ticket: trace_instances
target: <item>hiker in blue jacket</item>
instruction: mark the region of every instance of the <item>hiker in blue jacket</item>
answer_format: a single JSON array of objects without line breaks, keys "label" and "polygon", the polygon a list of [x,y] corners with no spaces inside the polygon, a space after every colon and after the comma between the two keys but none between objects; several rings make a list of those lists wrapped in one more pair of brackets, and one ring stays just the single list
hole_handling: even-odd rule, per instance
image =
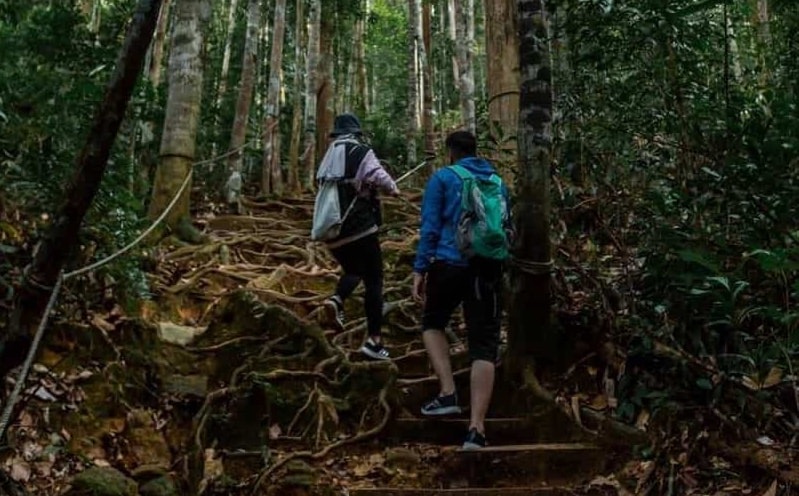
[{"label": "hiker in blue jacket", "polygon": [[[463,180],[455,167],[445,167],[438,170],[429,180],[423,197],[420,239],[414,264],[413,297],[424,305],[422,324],[423,341],[440,384],[440,393],[422,407],[421,413],[428,416],[450,415],[461,412],[455,387],[449,355],[449,344],[444,332],[454,310],[462,303],[467,331],[471,371],[471,402],[469,431],[463,446],[467,449],[481,448],[486,445],[484,421],[492,394],[500,336],[502,276],[503,272],[502,261],[479,257],[466,257],[460,248],[457,235],[461,218]],[[458,131],[449,135],[446,140],[450,163],[461,167],[476,177],[500,181],[492,164],[484,159],[476,156],[476,137],[467,131]],[[506,212],[508,203],[507,189],[502,184],[501,194]]]}]

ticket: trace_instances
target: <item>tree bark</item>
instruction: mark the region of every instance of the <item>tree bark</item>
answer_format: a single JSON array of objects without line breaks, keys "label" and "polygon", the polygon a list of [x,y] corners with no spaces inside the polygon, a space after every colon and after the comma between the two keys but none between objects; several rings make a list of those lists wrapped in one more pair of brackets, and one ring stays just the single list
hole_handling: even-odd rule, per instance
[{"label": "tree bark", "polygon": [[458,83],[463,127],[473,133],[476,133],[476,121],[474,95],[474,74],[472,60],[472,53],[474,42],[473,34],[474,30],[473,18],[474,12],[474,0],[456,0],[455,4],[457,37],[456,44],[456,50],[458,61]]},{"label": "tree bark", "polygon": [[283,179],[280,158],[279,134],[280,100],[282,77],[282,64],[285,24],[286,0],[275,0],[272,43],[270,62],[270,72],[268,92],[265,109],[264,134],[264,149],[262,169],[262,193],[281,195],[283,191]]},{"label": "tree bark", "polygon": [[517,203],[514,213],[517,238],[514,253],[517,262],[511,274],[511,290],[510,323],[507,364],[509,375],[519,377],[536,361],[541,362],[557,354],[550,332],[550,263],[551,252],[549,234],[550,196],[551,128],[553,101],[548,28],[549,24],[543,0],[517,0],[519,36],[519,59],[521,80],[518,148]]},{"label": "tree bark", "polygon": [[306,62],[305,109],[305,131],[302,160],[304,173],[304,180],[307,188],[311,188],[314,182],[317,141],[317,104],[319,85],[320,26],[321,20],[321,5],[320,0],[311,0],[308,21],[308,54]]},{"label": "tree bark", "polygon": [[448,34],[451,44],[452,56],[453,84],[456,89],[458,88],[459,76],[460,73],[458,63],[459,59],[458,54],[458,48],[457,11],[455,2],[461,0],[447,0],[447,7],[446,5],[447,15]]},{"label": "tree bark", "polygon": [[407,69],[408,73],[407,82],[407,114],[406,143],[407,162],[409,166],[414,166],[417,161],[417,139],[419,130],[418,121],[418,47],[421,43],[419,28],[420,7],[419,0],[408,0],[408,29],[407,46],[408,60]]},{"label": "tree bark", "polygon": [[247,19],[247,26],[238,99],[237,100],[229,150],[228,165],[230,176],[226,186],[226,199],[229,204],[235,204],[238,212],[242,179],[242,150],[246,140],[249,118],[255,83],[255,71],[258,58],[259,37],[261,20],[261,0],[249,0]]},{"label": "tree bark", "polygon": [[140,0],[116,63],[116,67],[94,119],[93,124],[78,158],[75,173],[67,187],[65,200],[36,250],[29,271],[17,293],[6,334],[0,338],[0,378],[4,376],[23,361],[30,343],[30,337],[38,323],[51,291],[67,261],[77,246],[79,233],[83,220],[101,184],[111,151],[127,109],[138,78],[143,68],[147,50],[152,40],[162,0]]},{"label": "tree bark", "polygon": [[515,0],[485,1],[487,66],[488,75],[487,79],[489,122],[489,131],[493,146],[491,157],[507,184],[512,184],[512,166],[515,162],[517,145],[516,140],[519,115],[519,48],[518,43]]},{"label": "tree bark", "polygon": [[232,40],[235,29],[236,17],[236,12],[238,4],[238,0],[230,0],[228,10],[227,28],[222,63],[220,78],[217,88],[217,94],[215,104],[216,109],[221,108],[222,101],[227,90],[227,80],[229,72],[230,62],[232,47]]},{"label": "tree bark", "polygon": [[297,0],[295,6],[295,45],[293,91],[293,101],[291,135],[289,150],[289,168],[288,187],[291,192],[300,192],[302,188],[300,181],[300,144],[302,137],[303,95],[302,81],[303,73],[303,53],[305,41],[304,32],[304,0]]},{"label": "tree bark", "polygon": [[353,108],[357,115],[362,116],[367,115],[369,111],[367,94],[368,90],[365,60],[365,49],[364,45],[365,29],[366,24],[365,19],[368,15],[368,10],[365,2],[361,2],[362,11],[360,13],[355,26],[355,74],[354,97]]},{"label": "tree bark", "polygon": [[425,158],[430,160],[429,167],[425,168],[424,174],[428,177],[432,174],[435,168],[432,158],[436,155],[434,130],[433,107],[434,103],[433,92],[433,70],[431,62],[432,35],[431,34],[431,11],[432,7],[430,1],[424,0],[422,15],[422,34],[423,42],[420,46],[420,58],[422,70],[423,84],[423,101],[422,124],[424,139],[424,152]]},{"label": "tree bark", "polygon": [[154,88],[160,86],[162,71],[162,62],[167,29],[169,24],[169,16],[171,0],[163,0],[158,20],[155,37],[152,43],[150,62],[148,69],[149,80]]},{"label": "tree bark", "polygon": [[325,3],[321,5],[324,10],[320,26],[320,55],[318,63],[317,82],[318,82],[316,116],[317,129],[316,156],[321,158],[324,154],[328,143],[327,138],[333,127],[334,107],[333,88],[334,84],[333,73],[333,39],[335,32],[335,26],[332,8],[329,4]]},{"label": "tree bark", "polygon": [[[199,125],[203,79],[202,51],[204,38],[203,31],[211,10],[207,0],[178,0],[176,4],[176,18],[171,40],[168,74],[169,90],[160,150],[160,161],[156,174],[149,211],[150,219],[158,217],[178,192],[195,159],[196,137]],[[179,227],[190,230],[190,187],[184,191],[176,205],[167,216],[167,225],[174,230]],[[196,239],[196,233],[180,231],[179,236]]]}]

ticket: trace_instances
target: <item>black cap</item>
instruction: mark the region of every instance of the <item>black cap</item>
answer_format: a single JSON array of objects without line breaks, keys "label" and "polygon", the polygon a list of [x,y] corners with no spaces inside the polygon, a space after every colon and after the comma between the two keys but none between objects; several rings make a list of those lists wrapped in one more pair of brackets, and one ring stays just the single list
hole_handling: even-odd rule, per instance
[{"label": "black cap", "polygon": [[345,113],[335,117],[334,128],[330,135],[332,137],[350,134],[361,135],[362,132],[359,120],[353,113]]}]

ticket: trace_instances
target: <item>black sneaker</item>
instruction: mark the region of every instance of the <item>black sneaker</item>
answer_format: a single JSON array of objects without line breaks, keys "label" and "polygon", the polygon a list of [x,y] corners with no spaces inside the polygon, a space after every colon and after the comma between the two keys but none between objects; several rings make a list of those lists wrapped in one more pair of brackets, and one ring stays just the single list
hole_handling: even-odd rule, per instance
[{"label": "black sneaker", "polygon": [[484,448],[486,445],[486,441],[485,437],[478,432],[475,428],[471,428],[463,444],[462,449],[467,450],[472,450]]},{"label": "black sneaker", "polygon": [[376,343],[370,336],[366,341],[360,350],[366,356],[375,360],[389,360],[390,358],[389,353],[385,347],[380,343]]},{"label": "black sneaker", "polygon": [[328,318],[337,326],[339,330],[344,330],[344,320],[343,303],[338,296],[335,295],[325,300],[324,304]]},{"label": "black sneaker", "polygon": [[461,406],[458,406],[457,394],[455,393],[445,396],[438,396],[421,407],[421,414],[428,416],[441,416],[445,415],[458,414],[462,412]]}]

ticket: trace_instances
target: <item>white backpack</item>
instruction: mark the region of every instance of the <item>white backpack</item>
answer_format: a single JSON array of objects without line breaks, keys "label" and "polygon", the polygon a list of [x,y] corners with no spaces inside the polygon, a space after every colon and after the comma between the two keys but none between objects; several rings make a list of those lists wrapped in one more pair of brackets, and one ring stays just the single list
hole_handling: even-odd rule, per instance
[{"label": "white backpack", "polygon": [[358,198],[357,194],[342,213],[338,185],[353,181],[345,178],[347,151],[346,143],[360,144],[357,140],[350,138],[343,138],[335,141],[329,146],[317,172],[316,178],[318,187],[315,202],[311,236],[312,241],[328,241],[336,238],[339,234],[342,226]]}]

